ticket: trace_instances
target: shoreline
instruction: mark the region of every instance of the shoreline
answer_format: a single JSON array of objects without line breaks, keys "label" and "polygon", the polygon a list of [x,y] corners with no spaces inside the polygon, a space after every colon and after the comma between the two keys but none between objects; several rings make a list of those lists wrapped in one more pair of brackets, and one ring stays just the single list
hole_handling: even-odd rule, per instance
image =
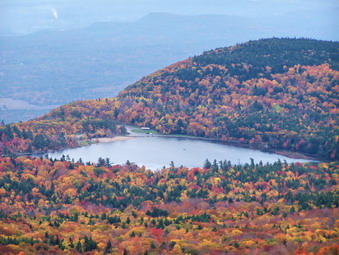
[{"label": "shoreline", "polygon": [[249,149],[256,150],[268,153],[276,154],[290,158],[295,159],[299,159],[310,160],[325,162],[326,160],[316,156],[317,155],[309,155],[298,152],[280,150],[271,148],[265,149],[253,146],[251,146],[247,144],[242,144],[237,142],[227,141],[222,140],[213,138],[202,137],[198,137],[181,135],[155,135],[153,136],[158,137],[180,138],[199,140],[215,142],[236,147]]},{"label": "shoreline", "polygon": [[110,137],[112,138],[107,137],[99,138],[93,138],[89,140],[90,142],[99,143],[107,143],[119,141],[122,141],[134,139],[136,137],[128,136],[116,136],[114,137]]},{"label": "shoreline", "polygon": [[297,159],[303,159],[313,161],[325,162],[326,160],[312,155],[308,155],[297,152],[288,151],[276,150],[272,150],[273,153],[290,158]]},{"label": "shoreline", "polygon": [[286,151],[282,150],[269,148],[270,149],[264,149],[253,146],[248,145],[230,141],[226,141],[218,139],[205,137],[198,137],[186,135],[168,135],[154,134],[150,135],[140,134],[132,133],[134,134],[123,136],[118,136],[110,138],[104,137],[106,138],[99,138],[91,139],[90,142],[101,143],[108,143],[112,142],[129,140],[142,137],[158,137],[169,138],[188,139],[206,141],[214,142],[232,146],[242,148],[257,150],[268,153],[276,154],[287,157],[293,159],[301,159],[313,161],[325,162],[326,160],[318,157],[315,155],[309,155],[297,152],[290,151]]}]

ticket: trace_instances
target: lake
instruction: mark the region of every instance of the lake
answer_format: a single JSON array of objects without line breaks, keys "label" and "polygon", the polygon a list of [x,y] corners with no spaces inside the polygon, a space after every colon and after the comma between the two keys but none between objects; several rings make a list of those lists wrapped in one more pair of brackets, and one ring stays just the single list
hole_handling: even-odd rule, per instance
[{"label": "lake", "polygon": [[210,159],[211,163],[214,159],[218,160],[229,160],[234,164],[250,163],[250,157],[257,163],[261,160],[264,164],[267,162],[272,163],[279,159],[282,161],[286,160],[288,163],[297,162],[307,162],[310,160],[298,159],[294,159],[271,153],[264,152],[257,150],[243,148],[227,145],[221,143],[203,140],[184,138],[158,137],[136,137],[129,140],[118,141],[107,143],[99,143],[88,146],[69,149],[57,152],[49,153],[49,157],[55,158],[59,158],[63,155],[68,155],[76,161],[81,158],[83,162],[97,162],[99,157],[104,158],[109,158],[112,163],[117,164],[124,164],[128,160],[140,166],[145,165],[147,169],[157,170],[170,165],[172,160],[175,166],[180,167],[181,165],[189,167],[202,167],[206,159]]}]

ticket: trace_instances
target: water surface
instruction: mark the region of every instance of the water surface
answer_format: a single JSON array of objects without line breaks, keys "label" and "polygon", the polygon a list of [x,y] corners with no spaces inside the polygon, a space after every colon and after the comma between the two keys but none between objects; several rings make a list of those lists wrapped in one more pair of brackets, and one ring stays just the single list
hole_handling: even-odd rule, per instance
[{"label": "water surface", "polygon": [[310,160],[298,159],[293,159],[276,154],[264,152],[257,150],[232,146],[210,141],[185,138],[157,137],[137,137],[133,139],[108,143],[99,143],[88,146],[69,149],[59,152],[49,153],[49,157],[59,158],[63,155],[68,155],[76,161],[81,158],[84,162],[97,162],[99,157],[104,158],[109,158],[112,163],[117,164],[123,164],[129,161],[135,163],[140,166],[144,165],[148,168],[154,170],[160,169],[164,167],[168,167],[173,160],[175,166],[202,167],[206,159],[210,159],[211,163],[214,159],[218,160],[229,160],[234,164],[239,164],[250,163],[250,157],[257,163],[261,160],[264,164],[268,162],[271,163],[275,162],[279,159],[282,161],[286,160],[288,163],[297,162],[307,162]]}]

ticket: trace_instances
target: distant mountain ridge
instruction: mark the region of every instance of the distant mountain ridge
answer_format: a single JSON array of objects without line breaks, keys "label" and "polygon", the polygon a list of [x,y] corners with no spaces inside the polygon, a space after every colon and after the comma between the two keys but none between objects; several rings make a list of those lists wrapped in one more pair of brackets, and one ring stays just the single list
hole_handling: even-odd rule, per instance
[{"label": "distant mountain ridge", "polygon": [[[78,134],[82,134],[82,138],[110,136],[124,132],[122,124],[128,124],[153,127],[163,134],[184,134],[223,140],[246,146],[268,150],[282,150],[310,154],[329,159],[338,159],[338,102],[339,90],[338,53],[339,43],[304,39],[285,39],[274,38],[248,42],[225,48],[219,48],[174,64],[149,75],[119,93],[118,97],[76,102],[62,106],[35,120],[21,124],[14,124],[17,135],[10,126],[4,126],[1,132],[6,135],[2,141],[7,150],[15,152],[31,150],[43,150],[77,145]],[[18,146],[11,140],[17,136],[20,141]],[[29,130],[31,134],[25,138],[22,132]]]}]

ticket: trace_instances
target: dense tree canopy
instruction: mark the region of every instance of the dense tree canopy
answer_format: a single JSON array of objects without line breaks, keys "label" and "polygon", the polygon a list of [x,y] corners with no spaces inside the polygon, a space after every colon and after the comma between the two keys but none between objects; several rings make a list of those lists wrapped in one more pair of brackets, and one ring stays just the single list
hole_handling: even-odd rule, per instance
[{"label": "dense tree canopy", "polygon": [[279,252],[283,254],[338,254],[338,223],[336,219],[338,212],[338,165],[334,163],[287,164],[280,162],[272,164],[253,163],[242,165],[233,165],[228,161],[213,162],[206,168],[171,167],[157,172],[153,172],[129,163],[125,165],[116,165],[86,164],[64,160],[55,160],[47,157],[43,158],[22,157],[14,158],[0,158],[0,254],[17,254],[21,251],[30,254],[46,253],[51,254],[77,254],[85,252],[90,254],[224,254],[233,252],[233,254],[263,254]]}]

